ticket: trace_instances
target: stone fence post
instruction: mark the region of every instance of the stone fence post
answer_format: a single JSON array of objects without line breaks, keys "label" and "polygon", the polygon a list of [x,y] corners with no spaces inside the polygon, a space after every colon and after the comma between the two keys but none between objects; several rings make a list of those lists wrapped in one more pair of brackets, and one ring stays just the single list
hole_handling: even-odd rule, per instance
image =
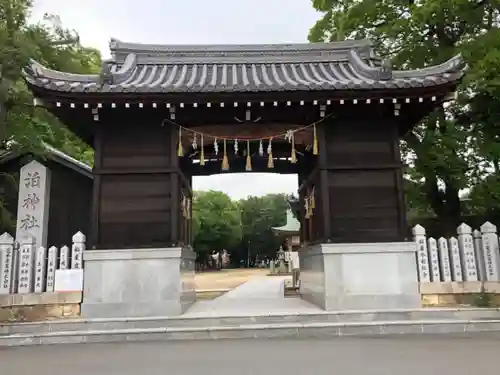
[{"label": "stone fence post", "polygon": [[1,276],[0,285],[0,295],[9,294],[13,293],[13,279],[14,257],[14,239],[11,235],[7,233],[3,233],[0,237],[0,278]]}]

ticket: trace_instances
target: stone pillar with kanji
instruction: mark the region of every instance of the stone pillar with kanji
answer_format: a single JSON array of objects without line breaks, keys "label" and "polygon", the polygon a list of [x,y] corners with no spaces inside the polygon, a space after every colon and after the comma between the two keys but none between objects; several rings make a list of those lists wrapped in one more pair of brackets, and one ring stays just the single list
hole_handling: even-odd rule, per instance
[{"label": "stone pillar with kanji", "polygon": [[16,236],[16,240],[19,241],[23,238],[30,237],[34,238],[36,248],[43,247],[47,247],[48,220],[50,193],[50,170],[42,164],[37,161],[32,161],[20,169],[19,186],[19,191],[17,215]]}]

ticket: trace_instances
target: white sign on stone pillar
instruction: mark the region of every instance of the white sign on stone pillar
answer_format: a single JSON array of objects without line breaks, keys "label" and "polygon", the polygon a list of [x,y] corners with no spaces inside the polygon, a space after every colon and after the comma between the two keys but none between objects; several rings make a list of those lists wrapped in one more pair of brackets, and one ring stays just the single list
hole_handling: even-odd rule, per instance
[{"label": "white sign on stone pillar", "polygon": [[480,231],[478,230],[474,230],[473,233],[474,248],[475,250],[476,260],[478,272],[478,279],[481,281],[486,281],[486,274],[485,259],[483,251],[482,242],[482,235]]},{"label": "white sign on stone pillar", "polygon": [[9,294],[13,293],[13,287],[14,247],[14,238],[10,234],[5,233],[0,236],[0,275],[1,279],[0,284],[0,295],[5,294]]},{"label": "white sign on stone pillar", "polygon": [[436,240],[432,237],[428,239],[428,247],[430,266],[431,280],[435,282],[440,282],[441,280],[440,270],[439,259],[437,244]]},{"label": "white sign on stone pillar", "polygon": [[35,238],[35,244],[36,248],[43,246],[46,248],[50,190],[50,171],[43,165],[36,161],[32,161],[21,168],[19,180],[19,193],[17,214],[16,237],[17,241],[25,237],[30,236]]},{"label": "white sign on stone pillar", "polygon": [[41,246],[36,250],[35,263],[35,278],[34,293],[41,293],[45,291],[46,282],[45,278],[46,272],[46,265],[47,251],[45,247]]},{"label": "white sign on stone pillar", "polygon": [[474,249],[473,239],[472,232],[472,228],[463,222],[457,229],[459,246],[461,253],[461,261],[462,265],[463,277],[464,281],[478,281],[478,276],[476,260]]},{"label": "white sign on stone pillar", "polygon": [[450,262],[451,263],[452,277],[453,281],[459,282],[463,282],[463,276],[461,260],[459,245],[457,238],[451,237],[449,240]]},{"label": "white sign on stone pillar", "polygon": [[47,292],[52,292],[54,291],[55,281],[55,275],[57,260],[57,255],[58,251],[57,247],[53,246],[48,249],[47,264],[46,289]]},{"label": "white sign on stone pillar", "polygon": [[485,222],[481,227],[482,237],[482,245],[483,249],[486,272],[486,281],[500,281],[500,258],[498,236],[496,232],[497,230],[496,226],[489,222]]},{"label": "white sign on stone pillar", "polygon": [[426,233],[425,229],[420,225],[416,225],[413,229],[414,240],[417,245],[417,267],[419,279],[420,282],[430,282],[429,261],[427,248],[426,237]]},{"label": "white sign on stone pillar", "polygon": [[69,259],[70,257],[69,250],[68,246],[62,246],[60,250],[59,259],[59,269],[69,269]]},{"label": "white sign on stone pillar", "polygon": [[72,238],[73,243],[72,248],[71,265],[71,269],[79,269],[83,267],[82,259],[83,257],[83,252],[85,249],[85,244],[86,238],[84,234],[78,231]]},{"label": "white sign on stone pillar", "polygon": [[19,254],[18,286],[18,293],[25,294],[33,292],[34,280],[34,272],[35,242],[35,238],[27,236],[21,239]]},{"label": "white sign on stone pillar", "polygon": [[441,274],[443,282],[452,282],[452,276],[450,262],[448,243],[444,237],[440,237],[438,241],[438,249],[440,265]]}]

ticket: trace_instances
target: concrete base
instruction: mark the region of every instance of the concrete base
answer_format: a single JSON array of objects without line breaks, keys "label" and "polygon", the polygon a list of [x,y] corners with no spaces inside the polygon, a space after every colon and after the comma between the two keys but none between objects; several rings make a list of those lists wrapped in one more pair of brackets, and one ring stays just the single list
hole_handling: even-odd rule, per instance
[{"label": "concrete base", "polygon": [[301,268],[300,281],[300,293],[302,298],[327,310],[393,309],[398,308],[418,308],[421,304],[417,274],[416,257],[416,245],[412,242],[402,242],[398,243],[323,244],[312,245],[299,251]]},{"label": "concrete base", "polygon": [[169,316],[182,314],[196,299],[194,280],[195,254],[190,248],[173,247],[173,248],[138,249],[94,250],[84,250],[84,291],[81,311],[83,317],[92,318]]}]

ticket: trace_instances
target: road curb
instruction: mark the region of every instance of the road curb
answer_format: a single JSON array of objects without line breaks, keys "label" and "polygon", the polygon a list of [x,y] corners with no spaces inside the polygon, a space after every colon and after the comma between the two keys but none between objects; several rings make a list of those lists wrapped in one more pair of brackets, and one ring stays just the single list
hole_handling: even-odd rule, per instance
[{"label": "road curb", "polygon": [[496,332],[500,331],[500,320],[428,320],[424,321],[366,322],[269,324],[256,324],[236,326],[180,327],[170,327],[104,330],[49,332],[26,334],[16,334],[0,336],[0,347],[9,347],[54,344],[119,342],[158,341],[233,339],[257,338],[328,338],[350,336],[372,336],[414,334],[440,334],[463,333]]}]

